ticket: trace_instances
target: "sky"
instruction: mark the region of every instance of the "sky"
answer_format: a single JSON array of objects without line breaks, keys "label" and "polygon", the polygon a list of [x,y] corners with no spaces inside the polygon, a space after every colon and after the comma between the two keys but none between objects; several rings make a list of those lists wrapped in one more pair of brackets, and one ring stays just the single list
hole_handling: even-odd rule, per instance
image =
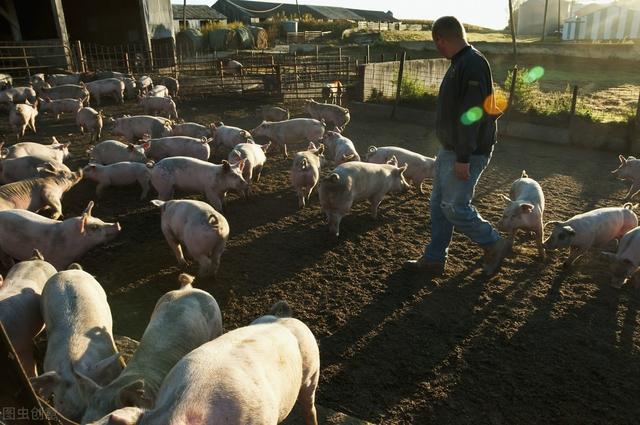
[{"label": "sky", "polygon": [[[356,9],[365,9],[386,11],[390,10],[397,19],[434,19],[446,15],[454,15],[464,23],[473,24],[496,29],[502,29],[506,27],[508,22],[508,0],[398,0],[390,2],[386,0],[299,0],[299,4],[309,4],[329,6],[349,7]],[[201,4],[212,5],[216,0],[187,0],[187,4]],[[612,0],[588,0],[587,2],[607,3]],[[295,0],[286,0],[285,3],[295,3]],[[172,3],[183,3],[178,0],[172,0]]]}]

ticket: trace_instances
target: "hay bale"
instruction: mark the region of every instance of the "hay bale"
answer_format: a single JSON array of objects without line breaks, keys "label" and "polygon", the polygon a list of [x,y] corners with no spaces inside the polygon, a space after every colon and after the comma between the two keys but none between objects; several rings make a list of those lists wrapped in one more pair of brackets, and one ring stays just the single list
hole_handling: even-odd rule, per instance
[{"label": "hay bale", "polygon": [[253,49],[255,45],[253,35],[251,30],[246,27],[240,27],[236,29],[236,36],[239,43],[241,49]]},{"label": "hay bale", "polygon": [[209,32],[208,40],[210,49],[219,50],[228,50],[233,49],[240,48],[237,39],[236,31],[231,29],[225,28],[217,29]]},{"label": "hay bale", "polygon": [[187,29],[179,32],[176,36],[176,48],[179,54],[186,56],[196,51],[200,51],[204,46],[204,38],[201,32],[197,29],[191,28]]},{"label": "hay bale", "polygon": [[255,26],[248,26],[247,28],[250,30],[253,36],[255,48],[263,50],[268,48],[268,33],[264,28]]}]

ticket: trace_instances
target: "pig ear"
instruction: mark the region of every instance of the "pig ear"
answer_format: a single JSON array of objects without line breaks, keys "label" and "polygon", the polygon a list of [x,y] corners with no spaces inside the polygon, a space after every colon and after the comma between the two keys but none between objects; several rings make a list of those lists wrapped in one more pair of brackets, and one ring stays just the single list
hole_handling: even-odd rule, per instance
[{"label": "pig ear", "polygon": [[1,288],[4,282],[4,277],[3,279],[2,275],[0,275],[0,288]]},{"label": "pig ear", "polygon": [[619,159],[621,163],[621,164],[625,164],[627,160],[625,158],[623,155],[619,155]]},{"label": "pig ear", "polygon": [[371,153],[375,153],[377,151],[377,147],[375,146],[371,146],[368,148],[368,152]]},{"label": "pig ear", "polygon": [[386,163],[392,165],[396,166],[398,165],[398,161],[396,156],[394,155],[386,161]]},{"label": "pig ear", "polygon": [[350,161],[355,158],[355,154],[343,154],[343,158],[342,156],[343,161]]},{"label": "pig ear", "polygon": [[180,287],[181,289],[185,287],[192,287],[193,282],[194,280],[194,276],[185,273],[181,273],[178,278],[178,280],[181,286]]},{"label": "pig ear", "polygon": [[140,408],[134,407],[125,407],[112,412],[108,416],[107,425],[134,425],[138,423],[144,414],[144,410]]},{"label": "pig ear", "polygon": [[270,141],[263,145],[260,145],[260,146],[262,149],[264,153],[266,153],[270,147],[271,146],[271,142]]},{"label": "pig ear", "polygon": [[30,260],[44,260],[44,258],[42,254],[38,249],[34,249]]},{"label": "pig ear", "polygon": [[245,138],[249,138],[250,136],[249,132],[245,131],[247,130],[242,130],[240,134],[241,134],[241,136]]},{"label": "pig ear", "polygon": [[145,385],[144,380],[139,379],[120,390],[119,397],[122,406],[127,407],[137,407],[150,408],[152,403],[150,398],[146,394],[144,389]]},{"label": "pig ear", "polygon": [[503,199],[503,200],[507,202],[511,202],[511,199],[507,196],[501,193],[501,194],[498,195]]},{"label": "pig ear", "polygon": [[160,200],[155,199],[150,201],[151,204],[157,207],[161,207],[165,205],[165,201],[162,201]]},{"label": "pig ear", "polygon": [[94,380],[80,372],[75,369],[75,367],[72,367],[76,382],[78,385],[85,399],[90,399],[96,391],[100,390],[101,386],[94,381]]},{"label": "pig ear", "polygon": [[317,149],[314,143],[313,142],[309,142],[307,149],[308,150],[313,150]]},{"label": "pig ear", "polygon": [[224,160],[222,160],[223,172],[229,172],[231,169],[231,167],[228,161]]},{"label": "pig ear", "polygon": [[563,230],[567,233],[571,235],[575,235],[576,233],[574,229],[570,226],[566,225],[567,226],[563,226]]},{"label": "pig ear", "polygon": [[145,151],[149,149],[150,147],[150,142],[146,141],[148,142],[143,143],[142,146],[142,147]]},{"label": "pig ear", "polygon": [[121,371],[123,362],[121,360],[121,353],[116,353],[106,358],[101,360],[91,367],[90,372],[92,376],[98,380],[106,376],[108,376],[113,368],[117,368]]},{"label": "pig ear", "polygon": [[246,159],[242,159],[235,165],[237,165],[240,171],[241,172],[242,172],[245,166]]},{"label": "pig ear", "polygon": [[51,371],[35,377],[30,378],[30,382],[35,391],[39,394],[45,398],[49,398],[54,391],[56,386],[60,384],[62,380],[61,376],[55,371]]},{"label": "pig ear", "polygon": [[55,136],[54,136],[51,138],[52,142],[51,140],[51,145],[55,145],[59,144],[59,142]]},{"label": "pig ear", "polygon": [[550,221],[546,223],[545,223],[543,227],[544,230],[548,225],[553,225],[555,226],[561,224],[561,222],[559,221]]},{"label": "pig ear", "polygon": [[525,213],[530,213],[532,212],[534,207],[532,204],[528,203],[524,203],[520,205],[520,207],[521,211]]},{"label": "pig ear", "polygon": [[128,143],[127,145],[127,149],[130,151],[134,151],[135,149],[135,145],[131,144],[133,143]]},{"label": "pig ear", "polygon": [[317,149],[315,153],[316,155],[320,156],[324,152],[325,146],[325,145],[321,143]]},{"label": "pig ear", "polygon": [[93,201],[89,201],[89,202],[83,213],[83,215],[91,216],[92,210],[94,206],[94,202]]},{"label": "pig ear", "polygon": [[404,173],[408,167],[408,164],[406,163],[404,163],[403,166],[402,166],[398,168],[400,172],[400,174]]}]

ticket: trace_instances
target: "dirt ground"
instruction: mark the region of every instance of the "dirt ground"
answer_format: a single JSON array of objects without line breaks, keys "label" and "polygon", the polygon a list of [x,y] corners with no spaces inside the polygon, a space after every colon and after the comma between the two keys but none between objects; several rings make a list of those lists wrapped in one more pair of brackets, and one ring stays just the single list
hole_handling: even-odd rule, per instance
[{"label": "dirt ground", "polygon": [[[231,195],[224,213],[230,223],[231,234],[217,280],[199,280],[196,285],[211,292],[220,304],[227,331],[247,324],[280,298],[289,301],[297,317],[309,325],[320,343],[322,368],[318,402],[325,407],[376,423],[415,424],[637,423],[640,413],[637,397],[640,390],[640,292],[628,286],[620,290],[609,287],[606,261],[592,251],[567,272],[559,268],[565,253],[552,254],[545,263],[535,257],[535,243],[523,235],[516,243],[516,255],[506,260],[500,273],[489,279],[482,278],[478,266],[480,250],[461,234],[454,235],[447,276],[433,279],[411,275],[400,268],[406,259],[419,256],[429,236],[428,198],[413,192],[384,199],[379,220],[370,219],[367,204],[359,204],[343,221],[339,241],[331,240],[316,198],[309,209],[299,211],[288,178],[289,163],[279,154],[271,154],[254,197],[248,201]],[[88,253],[80,263],[104,285],[113,313],[116,333],[140,339],[156,300],[165,292],[178,287],[177,276],[181,271],[161,234],[159,212],[146,201],[139,201],[139,187],[109,189],[96,203],[93,214],[107,221],[119,221],[124,229],[117,239]],[[609,172],[617,166],[617,155],[515,140],[501,140],[477,190],[476,205],[485,218],[496,223],[504,204],[497,194],[506,192],[523,169],[540,182],[547,196],[546,220],[561,219],[596,207],[621,205],[627,185],[612,178]],[[438,150],[427,123],[398,123],[371,117],[355,109],[346,133],[364,154],[368,145],[399,145],[432,155]],[[183,118],[205,123],[215,119],[250,129],[259,122],[252,114],[256,104],[207,98],[177,102]],[[88,136],[80,137],[71,118],[39,117],[37,136],[26,139],[44,141],[54,134],[62,142],[72,142],[73,166],[86,163]],[[94,194],[94,183],[83,182],[66,195],[62,206],[67,217],[79,214]],[[125,106],[104,106],[106,114],[142,113],[134,103]],[[0,132],[9,142],[7,116],[1,115]]]}]

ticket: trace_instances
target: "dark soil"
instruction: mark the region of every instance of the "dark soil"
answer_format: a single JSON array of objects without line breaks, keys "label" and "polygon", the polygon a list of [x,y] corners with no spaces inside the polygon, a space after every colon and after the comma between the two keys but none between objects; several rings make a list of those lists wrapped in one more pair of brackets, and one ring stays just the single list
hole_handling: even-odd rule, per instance
[{"label": "dark soil", "polygon": [[[297,317],[309,325],[320,343],[322,366],[318,402],[326,407],[377,423],[394,424],[457,423],[565,423],[637,423],[640,418],[640,337],[639,320],[640,296],[634,288],[612,289],[608,284],[607,262],[594,251],[580,259],[571,271],[561,271],[560,264],[566,253],[551,254],[547,262],[538,261],[534,242],[524,235],[516,243],[516,255],[506,260],[499,275],[486,280],[477,268],[481,251],[462,235],[455,234],[446,277],[431,279],[402,271],[403,261],[419,256],[429,236],[428,198],[413,192],[384,199],[378,220],[369,217],[367,204],[358,204],[342,223],[340,240],[331,240],[316,198],[310,208],[300,211],[287,174],[291,164],[272,152],[254,197],[247,201],[232,194],[224,212],[231,226],[231,235],[216,280],[198,280],[196,285],[211,292],[220,303],[227,331],[244,325],[263,313],[279,298],[289,301]],[[96,276],[108,293],[117,333],[139,340],[158,297],[178,287],[177,276],[181,271],[161,233],[159,212],[146,201],[139,201],[139,187],[109,189],[96,204],[93,214],[107,221],[120,221],[123,233],[113,242],[90,251],[81,261],[83,268]],[[477,189],[476,205],[485,218],[496,223],[504,205],[498,194],[506,192],[523,169],[540,182],[547,196],[546,220],[561,219],[596,207],[621,205],[627,185],[613,179],[609,172],[617,166],[617,155],[515,140],[501,140]],[[374,119],[355,112],[346,133],[363,153],[370,144],[405,146],[433,156],[438,148],[425,123],[410,124]],[[210,98],[177,102],[183,118],[205,123],[217,119],[249,129],[260,121],[251,114],[256,104]],[[38,118],[39,134],[26,140],[46,140],[54,134],[62,142],[72,142],[73,166],[86,163],[88,136],[80,137],[71,119]],[[66,217],[77,215],[94,196],[94,183],[83,182],[66,195],[63,204]],[[142,113],[135,104],[104,106],[106,114]],[[5,114],[0,125],[1,135],[9,132]]]}]

